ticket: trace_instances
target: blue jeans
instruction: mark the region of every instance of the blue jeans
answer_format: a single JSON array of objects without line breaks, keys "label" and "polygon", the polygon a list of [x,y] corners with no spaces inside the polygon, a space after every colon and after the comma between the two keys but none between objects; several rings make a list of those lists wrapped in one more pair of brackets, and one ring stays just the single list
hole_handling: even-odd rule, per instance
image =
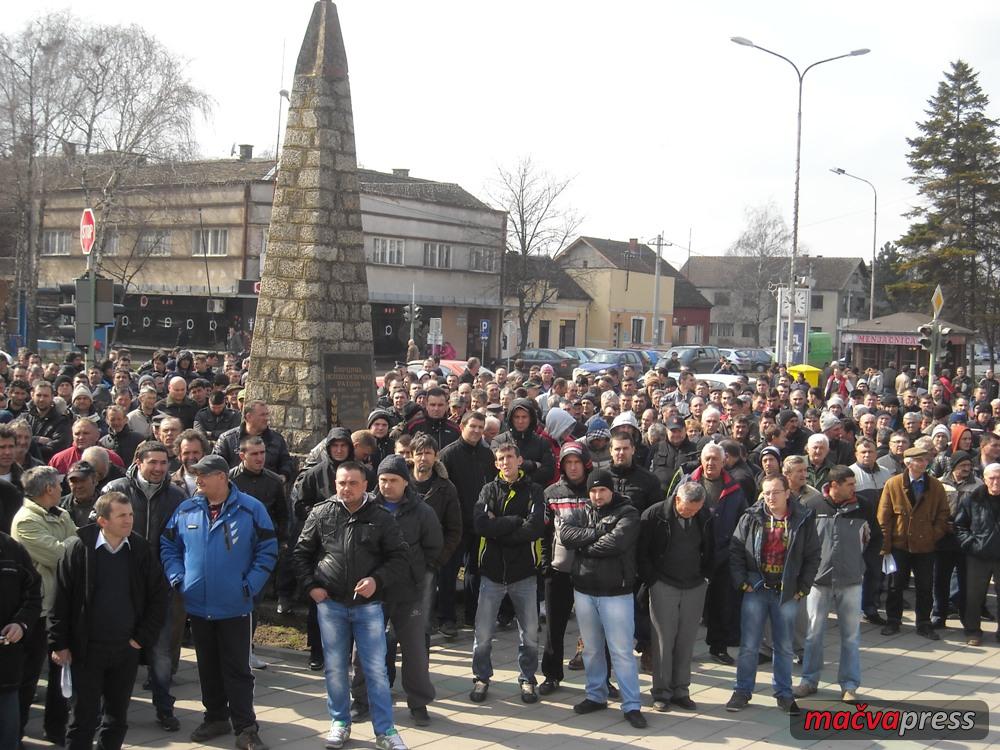
[{"label": "blue jeans", "polygon": [[538,668],[538,621],[536,576],[532,576],[510,584],[497,583],[484,576],[480,579],[478,604],[476,614],[472,669],[476,679],[488,683],[494,673],[491,660],[492,642],[496,627],[497,614],[505,595],[509,595],[513,604],[518,624],[519,636],[518,662],[520,671],[519,682],[537,683],[535,675]]},{"label": "blue jeans", "polygon": [[332,721],[351,725],[350,704],[350,671],[352,638],[356,646],[366,679],[368,699],[375,735],[382,735],[394,727],[392,709],[392,703],[385,662],[386,656],[385,623],[381,602],[349,607],[327,599],[317,605],[317,614],[323,649],[328,711]]},{"label": "blue jeans", "polygon": [[860,632],[862,583],[839,588],[831,586],[813,586],[806,600],[809,625],[805,644],[802,683],[817,687],[823,665],[823,642],[828,613],[832,609],[836,610],[841,642],[838,681],[842,690],[856,690],[860,683],[861,672],[860,657]]},{"label": "blue jeans", "polygon": [[621,694],[621,707],[624,712],[641,709],[638,669],[633,651],[634,623],[634,599],[633,595],[607,596],[591,596],[575,590],[574,600],[579,630],[584,643],[583,657],[586,676],[586,697],[592,701],[603,704],[608,702],[607,682],[609,678],[607,664],[604,653],[606,643]]},{"label": "blue jeans", "polygon": [[18,689],[14,688],[7,690],[0,690],[0,748],[18,748],[20,739],[20,726],[19,695]]},{"label": "blue jeans", "polygon": [[148,674],[151,688],[152,700],[158,715],[172,714],[175,700],[170,691],[173,669],[172,645],[173,619],[173,610],[176,605],[174,591],[169,591],[167,598],[167,606],[165,619],[155,643],[147,655],[149,667]]},{"label": "blue jeans", "polygon": [[782,605],[780,591],[762,589],[744,593],[741,608],[741,641],[737,667],[737,673],[734,691],[750,695],[754,692],[758,662],[758,654],[763,634],[765,620],[771,622],[773,657],[772,685],[775,698],[792,698],[791,678],[793,655],[792,641],[799,602],[791,598]]}]

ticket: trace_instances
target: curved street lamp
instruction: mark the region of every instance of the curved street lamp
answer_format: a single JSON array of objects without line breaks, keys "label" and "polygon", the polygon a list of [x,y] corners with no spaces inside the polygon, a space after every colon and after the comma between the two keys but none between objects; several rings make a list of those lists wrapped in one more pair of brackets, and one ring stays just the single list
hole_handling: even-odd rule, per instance
[{"label": "curved street lamp", "polygon": [[830,171],[836,174],[850,177],[866,184],[872,189],[874,198],[872,260],[870,286],[870,320],[874,319],[875,305],[875,266],[877,254],[877,191],[873,183],[866,179],[850,173],[841,168],[831,168]]},{"label": "curved street lamp", "polygon": [[772,50],[762,47],[743,37],[731,37],[731,41],[739,45],[754,48],[785,61],[794,69],[798,80],[798,97],[795,176],[793,210],[792,249],[790,261],[789,282],[787,300],[789,310],[786,335],[785,361],[787,366],[792,364],[792,351],[794,324],[796,266],[798,251],[799,199],[800,187],[802,108],[802,97],[804,76],[813,68],[825,63],[849,57],[861,56],[871,52],[866,48],[857,49],[847,53],[813,62],[802,70],[790,59]]}]

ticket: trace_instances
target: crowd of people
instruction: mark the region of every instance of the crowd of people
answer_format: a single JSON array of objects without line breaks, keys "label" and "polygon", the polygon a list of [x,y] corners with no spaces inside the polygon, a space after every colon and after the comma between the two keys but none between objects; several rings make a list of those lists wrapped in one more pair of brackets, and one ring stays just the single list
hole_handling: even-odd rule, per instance
[{"label": "crowd of people", "polygon": [[[779,367],[723,387],[710,377],[660,366],[642,374],[627,366],[562,380],[548,366],[487,370],[473,357],[461,374],[444,371],[432,356],[416,372],[401,364],[381,377],[377,405],[363,430],[335,426],[299,464],[270,422],[269,404],[245,398],[246,357],[161,350],[136,367],[125,349],[89,370],[75,352],[52,364],[25,350],[12,365],[0,356],[0,639],[0,747],[18,746],[43,669],[46,673],[44,737],[69,748],[121,747],[140,660],[162,730],[180,730],[170,686],[187,626],[195,649],[204,713],[192,742],[235,733],[237,748],[264,749],[253,704],[254,671],[268,666],[252,652],[256,606],[272,590],[281,615],[306,607],[310,670],[324,671],[331,724],[324,746],[342,748],[354,722],[370,717],[379,748],[406,748],[394,722],[391,692],[398,671],[412,722],[427,727],[435,691],[428,660],[432,633],[451,640],[465,627],[473,631],[470,702],[486,702],[493,677],[492,644],[497,629],[517,626],[519,696],[528,705],[562,689],[566,669],[585,671],[585,693],[572,709],[580,715],[607,709],[615,700],[632,728],[648,726],[642,709],[692,711],[692,659],[702,623],[710,658],[735,670],[727,711],[742,711],[758,690],[757,671],[770,663],[773,698],[788,715],[820,687],[827,616],[839,619],[839,698],[856,702],[862,681],[861,621],[877,624],[885,637],[898,633],[911,595],[916,634],[935,641],[949,618],[959,617],[969,647],[981,646],[988,583],[1000,576],[1000,384],[991,371],[975,384],[960,366],[929,383],[926,371],[829,366],[817,388]],[[575,616],[581,637],[566,645],[568,621]],[[640,671],[653,677],[647,701],[640,692]]]}]

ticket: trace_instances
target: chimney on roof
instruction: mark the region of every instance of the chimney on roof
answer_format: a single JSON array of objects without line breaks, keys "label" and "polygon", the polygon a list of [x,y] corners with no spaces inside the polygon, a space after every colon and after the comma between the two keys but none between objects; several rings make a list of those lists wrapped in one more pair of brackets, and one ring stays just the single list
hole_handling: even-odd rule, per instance
[{"label": "chimney on roof", "polygon": [[392,172],[394,176],[401,177],[409,177],[409,168],[393,168]]},{"label": "chimney on roof", "polygon": [[247,161],[253,158],[253,144],[239,144],[239,159],[242,161]]},{"label": "chimney on roof", "polygon": [[629,251],[633,253],[638,253],[637,247],[638,243],[638,238],[629,238]]}]

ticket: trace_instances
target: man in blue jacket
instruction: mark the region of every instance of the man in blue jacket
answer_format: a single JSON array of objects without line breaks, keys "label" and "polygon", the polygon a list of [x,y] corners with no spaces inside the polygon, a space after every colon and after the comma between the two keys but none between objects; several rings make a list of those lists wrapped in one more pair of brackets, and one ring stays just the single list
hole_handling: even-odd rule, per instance
[{"label": "man in blue jacket", "polygon": [[234,730],[237,748],[263,750],[268,747],[260,740],[253,704],[253,677],[249,667],[253,598],[260,593],[276,563],[278,544],[270,516],[262,503],[237,489],[228,481],[229,464],[219,455],[208,455],[187,469],[196,476],[197,494],[183,502],[174,513],[161,538],[160,555],[167,581],[183,594],[194,637],[205,715],[204,722],[191,733],[191,742],[201,743]]}]

